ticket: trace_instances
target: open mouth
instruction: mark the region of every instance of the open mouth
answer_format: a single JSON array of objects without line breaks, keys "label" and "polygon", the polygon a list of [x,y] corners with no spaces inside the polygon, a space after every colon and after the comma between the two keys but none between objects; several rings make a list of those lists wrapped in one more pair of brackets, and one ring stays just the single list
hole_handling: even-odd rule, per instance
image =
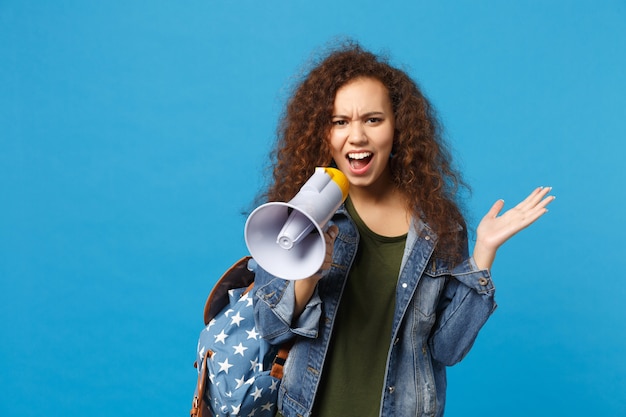
[{"label": "open mouth", "polygon": [[351,168],[358,171],[364,168],[369,164],[372,159],[373,155],[371,152],[355,152],[351,153],[348,153],[347,157]]}]

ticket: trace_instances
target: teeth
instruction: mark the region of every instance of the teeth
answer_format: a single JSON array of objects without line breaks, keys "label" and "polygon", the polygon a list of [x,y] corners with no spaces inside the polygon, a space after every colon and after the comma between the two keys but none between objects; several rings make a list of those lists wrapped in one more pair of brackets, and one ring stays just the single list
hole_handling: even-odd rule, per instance
[{"label": "teeth", "polygon": [[364,159],[371,156],[373,154],[370,152],[361,152],[357,153],[349,153],[348,156],[351,159],[357,159],[359,160]]}]

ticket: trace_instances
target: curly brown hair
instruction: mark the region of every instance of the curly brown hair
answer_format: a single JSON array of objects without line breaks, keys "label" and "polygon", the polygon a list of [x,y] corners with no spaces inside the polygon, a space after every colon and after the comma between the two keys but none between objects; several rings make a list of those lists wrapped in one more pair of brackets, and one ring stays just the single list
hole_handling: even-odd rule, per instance
[{"label": "curly brown hair", "polygon": [[465,221],[459,206],[458,193],[460,187],[467,187],[458,171],[453,168],[451,155],[441,133],[441,129],[433,108],[417,85],[405,72],[390,65],[386,59],[365,50],[356,42],[348,41],[333,49],[320,59],[296,87],[286,106],[277,130],[277,144],[272,154],[273,180],[264,196],[269,201],[287,201],[293,198],[313,172],[316,166],[329,166],[333,164],[328,138],[331,127],[331,119],[336,91],[354,79],[363,77],[377,79],[386,86],[392,103],[395,119],[395,131],[393,153],[390,164],[393,181],[406,198],[413,215],[422,218],[439,236],[438,251],[449,254],[458,253],[460,239],[464,239],[465,233],[457,233],[460,227],[465,230]]}]

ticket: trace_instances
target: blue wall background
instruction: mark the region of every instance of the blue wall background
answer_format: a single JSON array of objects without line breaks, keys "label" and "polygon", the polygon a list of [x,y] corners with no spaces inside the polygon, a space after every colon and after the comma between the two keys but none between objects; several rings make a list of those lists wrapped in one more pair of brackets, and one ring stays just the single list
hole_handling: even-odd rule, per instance
[{"label": "blue wall background", "polygon": [[438,109],[461,166],[474,190],[468,206],[473,226],[497,198],[504,198],[509,207],[538,185],[552,185],[557,198],[544,218],[508,243],[499,254],[494,270],[499,308],[464,362],[450,369],[448,416],[626,416],[625,249],[623,153],[626,149],[626,2],[617,0],[543,1],[287,1],[215,0],[163,1],[0,1],[0,387],[0,416],[90,416],[186,415],[195,383],[194,357],[204,301],[215,280],[227,266],[246,252],[242,234],[245,216],[261,184],[278,114],[292,81],[312,52],[340,34],[354,37],[374,51],[389,51],[393,62],[408,69]]}]

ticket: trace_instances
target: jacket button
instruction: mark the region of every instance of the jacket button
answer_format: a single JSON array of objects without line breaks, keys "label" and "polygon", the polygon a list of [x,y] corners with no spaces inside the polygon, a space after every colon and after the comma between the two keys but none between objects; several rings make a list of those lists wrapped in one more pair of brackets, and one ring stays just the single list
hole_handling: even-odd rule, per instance
[{"label": "jacket button", "polygon": [[393,394],[395,390],[395,387],[391,386],[389,387],[388,388],[388,392],[391,394]]},{"label": "jacket button", "polygon": [[428,235],[423,238],[428,241],[430,240],[430,235],[429,237]]},{"label": "jacket button", "polygon": [[482,286],[486,286],[488,284],[488,280],[486,278],[482,277],[478,279],[478,283]]}]

